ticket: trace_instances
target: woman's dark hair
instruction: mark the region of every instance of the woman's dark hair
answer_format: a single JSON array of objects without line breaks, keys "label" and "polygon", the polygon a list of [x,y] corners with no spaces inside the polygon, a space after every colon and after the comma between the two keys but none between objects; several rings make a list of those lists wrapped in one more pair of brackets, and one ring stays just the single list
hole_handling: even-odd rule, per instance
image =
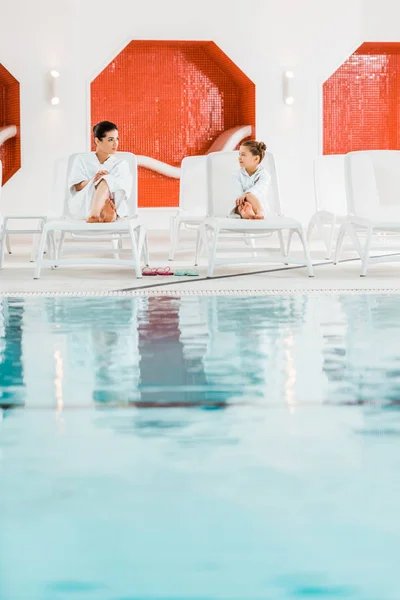
[{"label": "woman's dark hair", "polygon": [[98,123],[93,127],[93,132],[94,138],[98,138],[100,140],[106,137],[107,133],[113,130],[117,130],[118,132],[118,126],[113,123],[109,121],[102,121]]},{"label": "woman's dark hair", "polygon": [[264,142],[258,142],[253,140],[244,141],[241,145],[245,147],[249,148],[250,152],[255,156],[258,156],[260,159],[260,163],[264,158],[267,147]]}]

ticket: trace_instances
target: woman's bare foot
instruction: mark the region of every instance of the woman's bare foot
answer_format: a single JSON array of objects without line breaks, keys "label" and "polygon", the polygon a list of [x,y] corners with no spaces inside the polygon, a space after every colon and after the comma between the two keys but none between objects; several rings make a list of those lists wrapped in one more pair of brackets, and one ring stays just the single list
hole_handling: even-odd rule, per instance
[{"label": "woman's bare foot", "polygon": [[100,222],[100,216],[96,215],[89,215],[86,220],[87,223],[96,223]]},{"label": "woman's bare foot", "polygon": [[107,222],[112,222],[116,221],[117,216],[115,206],[113,201],[109,198],[107,198],[103,207],[100,214],[100,222],[109,223]]}]

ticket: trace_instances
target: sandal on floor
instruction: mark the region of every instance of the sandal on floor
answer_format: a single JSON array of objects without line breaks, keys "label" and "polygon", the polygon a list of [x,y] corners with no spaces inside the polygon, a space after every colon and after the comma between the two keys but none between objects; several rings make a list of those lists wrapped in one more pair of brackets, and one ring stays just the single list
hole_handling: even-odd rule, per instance
[{"label": "sandal on floor", "polygon": [[142,271],[142,275],[145,276],[156,276],[158,275],[163,276],[167,276],[174,275],[174,273],[172,272],[170,267],[161,267],[157,268],[145,267]]},{"label": "sandal on floor", "polygon": [[142,275],[145,276],[156,276],[157,274],[157,269],[148,267],[145,267],[142,271]]},{"label": "sandal on floor", "polygon": [[181,270],[175,271],[175,275],[178,276],[188,276],[192,277],[195,276],[199,276],[199,274],[196,270],[186,269],[185,270]]},{"label": "sandal on floor", "polygon": [[156,269],[157,273],[157,275],[164,276],[170,276],[174,275],[174,272],[170,270],[172,269],[169,267],[160,267]]}]

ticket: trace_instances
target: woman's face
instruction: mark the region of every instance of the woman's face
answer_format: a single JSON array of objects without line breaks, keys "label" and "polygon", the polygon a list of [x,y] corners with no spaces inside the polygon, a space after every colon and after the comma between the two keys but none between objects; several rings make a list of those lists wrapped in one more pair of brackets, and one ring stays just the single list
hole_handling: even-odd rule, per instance
[{"label": "woman's face", "polygon": [[245,168],[247,170],[256,170],[259,163],[259,157],[252,154],[248,147],[244,146],[240,146],[239,155],[239,159],[238,157],[239,163],[241,168]]},{"label": "woman's face", "polygon": [[106,154],[113,154],[117,152],[119,141],[118,134],[118,130],[112,130],[108,132],[107,131],[105,137],[101,139],[95,138],[96,151],[104,152]]}]

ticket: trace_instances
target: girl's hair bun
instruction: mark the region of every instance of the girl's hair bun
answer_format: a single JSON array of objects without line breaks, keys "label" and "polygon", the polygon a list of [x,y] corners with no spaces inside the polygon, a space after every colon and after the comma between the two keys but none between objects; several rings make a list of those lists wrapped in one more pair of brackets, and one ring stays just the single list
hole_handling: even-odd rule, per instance
[{"label": "girl's hair bun", "polygon": [[264,159],[265,153],[267,147],[265,143],[263,142],[258,142],[254,140],[250,140],[243,142],[241,145],[248,148],[253,155],[254,156],[258,156],[259,158],[259,162],[260,162]]}]

